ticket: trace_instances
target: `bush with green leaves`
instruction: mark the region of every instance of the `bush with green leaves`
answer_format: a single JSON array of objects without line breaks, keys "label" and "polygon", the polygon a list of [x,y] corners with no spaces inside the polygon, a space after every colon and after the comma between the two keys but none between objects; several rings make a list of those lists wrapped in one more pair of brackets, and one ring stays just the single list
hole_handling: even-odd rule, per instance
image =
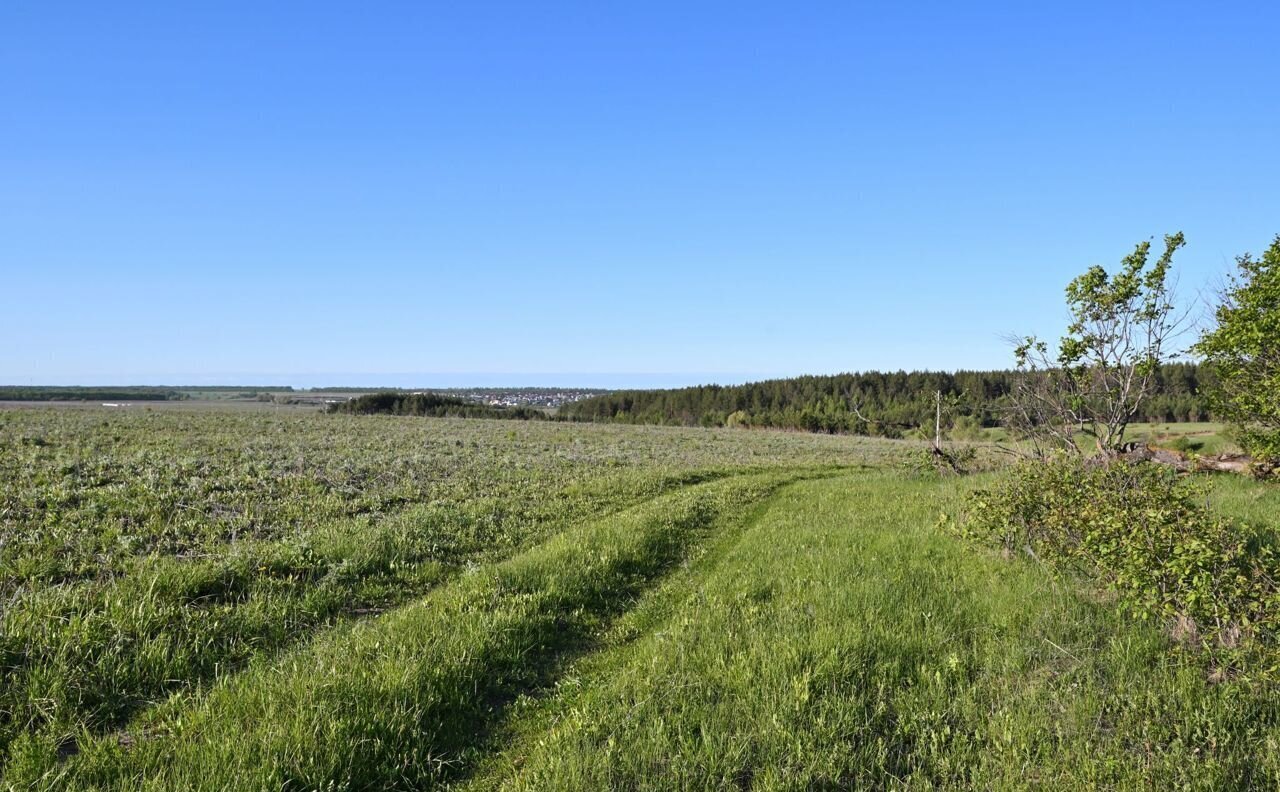
[{"label": "bush with green leaves", "polygon": [[976,441],[981,440],[983,435],[981,422],[977,417],[969,415],[960,415],[955,418],[951,428],[948,432],[949,439],[963,441]]},{"label": "bush with green leaves", "polygon": [[1000,545],[1007,551],[1026,554],[1064,569],[1100,577],[1138,618],[1162,620],[1182,642],[1202,646],[1220,670],[1274,676],[1280,669],[1276,650],[1280,626],[1280,559],[1271,537],[1216,516],[1206,509],[1203,489],[1166,467],[1145,463],[1088,464],[1072,458],[1060,458],[1044,463],[1025,463],[993,487],[975,492],[969,504],[969,515],[960,531],[970,538]]},{"label": "bush with green leaves", "polygon": [[1201,450],[1204,446],[1204,442],[1185,436],[1177,436],[1166,441],[1162,444],[1167,448],[1185,455],[1195,454]]}]

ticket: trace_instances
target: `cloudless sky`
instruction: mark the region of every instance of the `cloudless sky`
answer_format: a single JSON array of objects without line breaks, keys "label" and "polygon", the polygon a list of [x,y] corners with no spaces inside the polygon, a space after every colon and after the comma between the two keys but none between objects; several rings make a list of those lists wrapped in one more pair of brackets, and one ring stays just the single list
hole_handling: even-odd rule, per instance
[{"label": "cloudless sky", "polygon": [[657,385],[850,370],[1008,367],[1008,333],[1058,335],[1065,323],[1063,286],[1091,263],[1112,267],[1140,240],[1182,229],[1189,243],[1174,261],[1187,296],[1221,278],[1237,253],[1262,250],[1280,230],[1280,5],[1273,3],[783,3],[83,2],[0,2],[0,383],[578,384]]}]

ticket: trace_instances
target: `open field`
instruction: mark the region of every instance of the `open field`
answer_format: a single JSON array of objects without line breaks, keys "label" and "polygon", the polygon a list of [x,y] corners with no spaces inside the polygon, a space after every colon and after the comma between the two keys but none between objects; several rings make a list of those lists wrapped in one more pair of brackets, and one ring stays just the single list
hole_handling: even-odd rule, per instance
[{"label": "open field", "polygon": [[121,401],[108,404],[101,401],[0,401],[0,412],[37,409],[75,411],[104,411],[129,413],[136,412],[204,412],[208,411],[231,412],[313,412],[323,409],[323,405],[315,403],[280,403],[243,399],[192,399],[168,401]]},{"label": "open field", "polygon": [[1230,438],[1226,426],[1220,423],[1208,422],[1198,423],[1139,423],[1131,425],[1125,433],[1126,440],[1144,442],[1152,446],[1168,447],[1205,456],[1228,452],[1239,452],[1239,448]]},{"label": "open field", "polygon": [[[0,773],[13,789],[631,789],[832,789],[878,787],[1268,787],[1280,782],[1280,694],[1237,682],[1210,684],[1195,659],[1174,651],[1158,625],[1137,625],[1090,586],[962,544],[935,526],[941,514],[959,514],[965,491],[1000,473],[941,480],[911,474],[905,464],[920,446],[906,442],[780,432],[327,415],[306,411],[198,410],[176,403],[159,410],[37,408],[0,410]],[[1225,513],[1280,529],[1280,489],[1222,477],[1211,481],[1210,500]]]},{"label": "open field", "polygon": [[[1207,456],[1223,453],[1238,453],[1240,448],[1230,439],[1228,429],[1224,424],[1213,422],[1188,422],[1148,423],[1140,422],[1130,424],[1125,433],[1125,441],[1140,442],[1159,447],[1170,448],[1184,452]],[[982,440],[995,443],[1010,443],[1009,432],[1001,427],[982,429]],[[1094,441],[1082,435],[1078,441],[1087,447]]]}]

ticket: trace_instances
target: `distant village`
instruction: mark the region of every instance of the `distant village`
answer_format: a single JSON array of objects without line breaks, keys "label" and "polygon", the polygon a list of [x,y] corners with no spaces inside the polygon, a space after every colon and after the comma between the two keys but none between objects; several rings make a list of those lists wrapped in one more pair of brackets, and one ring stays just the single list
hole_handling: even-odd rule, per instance
[{"label": "distant village", "polygon": [[[96,402],[107,408],[126,408],[139,401],[153,405],[159,402],[214,403],[243,402],[264,402],[278,405],[316,406],[325,407],[341,403],[358,396],[375,392],[379,389],[329,387],[298,389],[287,386],[121,386],[99,387],[59,386],[0,386],[0,402]],[[496,407],[523,407],[550,410],[590,397],[609,393],[604,389],[540,387],[473,387],[475,388],[400,389],[396,392],[407,394],[432,393]]]},{"label": "distant village", "polygon": [[[513,407],[529,407],[554,409],[563,405],[608,392],[598,389],[568,388],[563,389],[543,388],[477,388],[475,389],[439,389],[430,391],[438,394],[447,395],[492,406]],[[417,391],[423,393],[429,391]]]},{"label": "distant village", "polygon": [[[525,407],[543,409],[552,409],[587,398],[608,393],[606,389],[574,388],[554,388],[538,387],[516,388],[485,387],[474,388],[405,389],[399,392],[409,395],[437,394],[495,407]],[[313,403],[332,404],[342,402],[371,391],[336,392],[320,389],[307,393],[290,393],[283,396],[277,394],[275,398],[296,403]]]}]

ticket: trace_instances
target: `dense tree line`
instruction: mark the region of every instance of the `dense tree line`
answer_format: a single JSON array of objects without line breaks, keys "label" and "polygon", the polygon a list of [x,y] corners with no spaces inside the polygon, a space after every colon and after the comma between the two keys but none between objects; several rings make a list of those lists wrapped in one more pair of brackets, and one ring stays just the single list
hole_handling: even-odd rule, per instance
[{"label": "dense tree line", "polygon": [[186,394],[170,388],[158,387],[102,387],[54,386],[0,386],[0,401],[151,401],[182,400],[188,398]]},{"label": "dense tree line", "polygon": [[496,407],[432,393],[410,394],[395,392],[381,392],[363,395],[330,407],[329,411],[362,414],[386,414],[431,417],[449,417],[530,420],[544,419],[546,415],[539,410],[521,407]]},{"label": "dense tree line", "polygon": [[[572,420],[695,426],[743,426],[780,428],[819,432],[898,436],[921,427],[933,427],[936,391],[943,394],[950,420],[977,426],[994,426],[1001,423],[1020,375],[1017,371],[925,372],[870,372],[771,380],[735,386],[706,385],[679,389],[617,391],[563,406],[557,415]],[[1159,366],[1155,395],[1143,403],[1139,421],[1199,421],[1211,418],[1201,390],[1201,372],[1194,363],[1170,363]]]},{"label": "dense tree line", "polygon": [[282,392],[286,393],[295,391],[292,386],[242,384],[244,385],[193,385],[187,386],[181,385],[173,386],[175,390],[188,394],[195,393],[246,393],[255,394],[261,392]]}]

